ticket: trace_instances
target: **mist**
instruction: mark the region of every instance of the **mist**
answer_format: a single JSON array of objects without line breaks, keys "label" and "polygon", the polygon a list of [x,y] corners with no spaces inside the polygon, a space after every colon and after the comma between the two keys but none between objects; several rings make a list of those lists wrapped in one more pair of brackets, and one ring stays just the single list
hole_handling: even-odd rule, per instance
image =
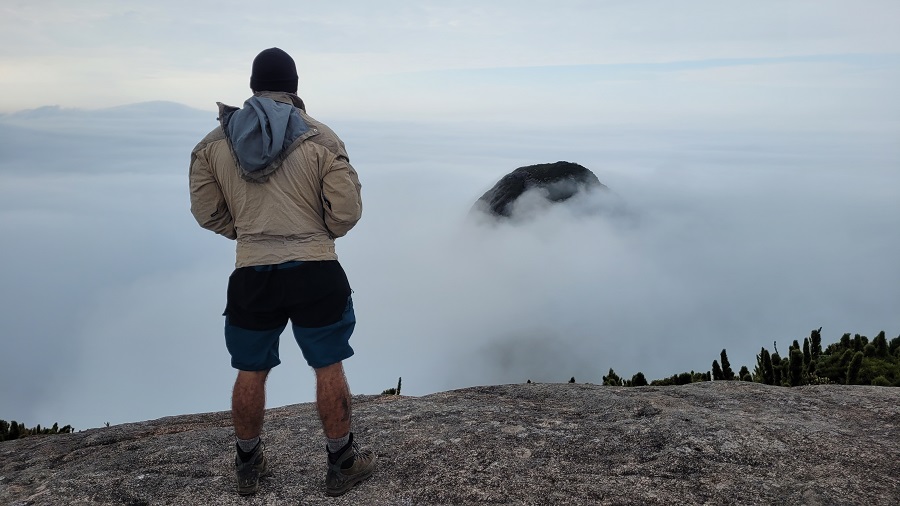
[{"label": "mist", "polygon": [[[321,117],[342,136],[363,184],[364,214],[360,224],[336,246],[353,288],[358,325],[351,342],[357,354],[345,363],[353,393],[375,395],[403,378],[403,394],[418,395],[471,385],[534,381],[600,382],[610,367],[626,378],[641,370],[650,380],[689,370],[706,371],[725,347],[734,366],[753,365],[758,349],[777,341],[782,348],[821,326],[827,343],[847,332],[900,334],[900,239],[899,150],[890,130],[756,128],[730,124],[669,128],[524,125],[520,123],[362,122]],[[225,287],[234,262],[234,243],[199,228],[189,213],[187,170],[190,148],[215,125],[215,111],[197,111],[165,102],[94,111],[51,108],[0,116],[0,216],[2,287],[0,378],[4,387],[0,415],[28,424],[71,424],[80,429],[180,414],[228,409],[233,375],[222,334]],[[611,191],[590,193],[544,209],[532,195],[523,198],[527,218],[494,224],[470,213],[474,202],[503,175],[522,165],[568,160],[589,167]],[[313,376],[289,334],[284,334],[280,365],[269,379],[269,407],[313,400]]]},{"label": "mist", "polygon": [[[370,351],[382,364],[403,356],[404,388],[408,394],[485,383],[577,380],[597,383],[610,367],[628,377],[640,370],[653,379],[688,370],[707,371],[721,349],[728,348],[732,363],[751,366],[760,347],[801,339],[820,326],[834,340],[844,332],[877,333],[884,326],[896,334],[899,270],[889,252],[897,247],[898,208],[889,185],[899,177],[879,155],[869,158],[867,168],[843,173],[848,159],[865,160],[871,137],[861,147],[844,142],[845,151],[835,158],[833,145],[823,141],[819,153],[809,151],[811,139],[756,138],[757,150],[744,148],[748,135],[672,135],[682,146],[655,152],[628,147],[630,139],[621,137],[616,152],[575,153],[575,160],[593,170],[613,193],[598,192],[548,208],[527,220],[491,224],[463,219],[462,212],[504,173],[481,178],[499,164],[509,170],[522,165],[570,159],[558,145],[525,159],[471,161],[467,168],[438,175],[409,172],[374,181],[368,191],[386,198],[375,198],[369,211],[382,226],[372,224],[353,239],[367,243],[364,255],[349,251],[356,274],[357,298],[377,291],[370,304],[361,303],[361,317],[371,314],[372,335],[395,335],[395,341],[373,343]],[[390,371],[379,371],[382,385],[391,386]],[[663,141],[659,133],[646,132],[652,143]],[[891,152],[890,141],[884,138],[880,154]],[[585,207],[600,208],[600,214],[583,213]],[[412,242],[391,240],[406,235]],[[468,186],[459,174],[470,174]]]}]

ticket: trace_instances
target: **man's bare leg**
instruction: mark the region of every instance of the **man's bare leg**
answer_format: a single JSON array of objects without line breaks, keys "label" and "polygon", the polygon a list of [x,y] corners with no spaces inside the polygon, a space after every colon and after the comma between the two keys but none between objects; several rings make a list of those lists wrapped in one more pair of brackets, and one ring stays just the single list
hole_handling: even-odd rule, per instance
[{"label": "man's bare leg", "polygon": [[337,496],[344,494],[357,484],[372,475],[375,465],[375,454],[368,450],[361,450],[353,440],[353,435],[350,431],[351,427],[351,404],[350,393],[341,362],[315,370],[317,379],[317,406],[325,435],[328,440],[328,470],[326,476],[326,495]]},{"label": "man's bare leg", "polygon": [[241,495],[250,495],[257,492],[259,484],[259,478],[267,473],[267,462],[262,451],[263,447],[259,437],[262,429],[265,406],[265,383],[269,370],[263,371],[239,371],[234,386],[232,400],[232,415],[236,438],[236,445],[237,455],[235,461],[235,469],[237,480],[237,492]]},{"label": "man's bare leg", "polygon": [[349,389],[341,362],[315,370],[317,383],[316,401],[320,418],[326,437],[330,439],[339,439],[348,435],[351,427],[351,401]]},{"label": "man's bare leg", "polygon": [[232,400],[232,414],[235,434],[238,439],[247,440],[253,439],[260,435],[262,429],[265,406],[265,384],[269,370],[263,371],[239,371],[234,386]]}]

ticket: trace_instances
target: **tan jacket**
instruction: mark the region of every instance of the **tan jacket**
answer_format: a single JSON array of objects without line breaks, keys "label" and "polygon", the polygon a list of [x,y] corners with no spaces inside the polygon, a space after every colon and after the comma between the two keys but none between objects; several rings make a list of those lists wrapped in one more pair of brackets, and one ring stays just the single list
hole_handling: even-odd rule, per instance
[{"label": "tan jacket", "polygon": [[[336,260],[334,239],[345,235],[359,220],[362,212],[361,187],[357,173],[350,164],[344,144],[330,128],[307,115],[301,99],[292,93],[262,92],[249,99],[242,110],[220,104],[220,125],[206,136],[192,151],[189,171],[191,211],[200,226],[236,241],[236,267],[273,264],[296,260]],[[228,118],[238,118],[238,112],[246,112],[253,99],[282,112],[292,110],[278,104],[291,104],[307,129],[283,149],[277,149],[274,157],[263,169],[246,170],[234,146],[240,151],[244,137],[235,132]],[[263,131],[271,124],[262,119]],[[264,138],[270,133],[262,131]],[[295,123],[296,115],[291,111]]]}]

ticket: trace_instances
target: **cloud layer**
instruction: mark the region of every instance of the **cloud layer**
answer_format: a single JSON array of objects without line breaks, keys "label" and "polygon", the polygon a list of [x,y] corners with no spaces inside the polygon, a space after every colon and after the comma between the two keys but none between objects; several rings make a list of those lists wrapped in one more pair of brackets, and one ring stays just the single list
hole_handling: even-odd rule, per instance
[{"label": "cloud layer", "polygon": [[[760,346],[800,339],[821,325],[830,340],[845,332],[900,333],[900,269],[894,256],[900,245],[900,205],[896,199],[898,151],[890,136],[713,130],[608,129],[477,128],[456,126],[335,122],[363,179],[366,214],[358,227],[337,246],[354,288],[359,325],[352,342],[358,354],[346,364],[355,393],[377,393],[404,377],[404,393],[419,394],[480,383],[577,380],[596,382],[612,366],[624,377],[641,370],[651,379],[686,370],[705,370],[723,347],[736,365],[750,365]],[[188,212],[186,173],[189,149],[215,123],[210,114],[162,103],[100,111],[46,110],[2,118],[4,156],[0,162],[0,233],[5,239],[0,261],[3,268],[0,379],[7,386],[1,411],[30,423],[72,423],[78,428],[191,412],[227,409],[231,371],[221,335],[225,283],[233,263],[233,244],[198,228]],[[527,222],[490,226],[472,219],[468,210],[483,192],[515,167],[564,159],[590,167],[613,192],[555,206]],[[290,339],[284,339],[281,365],[270,381],[270,406],[312,400],[312,377]],[[599,217],[579,212],[579,205],[607,209]],[[34,139],[51,139],[56,149],[39,151]]]},{"label": "cloud layer", "polygon": [[[367,211],[359,227],[337,245],[354,287],[359,323],[348,371],[355,392],[377,393],[404,377],[404,393],[419,394],[478,382],[597,380],[612,366],[626,378],[640,369],[650,378],[708,366],[727,347],[733,364],[750,364],[760,346],[799,339],[821,325],[827,340],[846,332],[900,333],[898,248],[900,167],[900,38],[893,22],[900,14],[897,2],[767,2],[742,5],[700,1],[675,9],[667,2],[457,2],[304,4],[276,1],[277,18],[230,4],[92,1],[71,5],[45,0],[0,9],[0,253],[0,330],[5,350],[0,356],[0,416],[31,424],[70,423],[78,428],[228,407],[230,368],[221,333],[225,283],[233,263],[233,244],[198,228],[188,212],[187,167],[190,148],[215,124],[215,100],[238,105],[246,98],[251,58],[263,47],[281,46],[296,58],[308,111],[340,133],[362,178]],[[577,162],[594,171],[616,199],[575,201],[525,222],[485,227],[468,216],[473,202],[505,174],[517,167],[561,160]],[[285,339],[281,365],[270,381],[270,406],[312,399],[312,378],[290,339]],[[599,217],[586,218],[578,206],[607,208]]]}]

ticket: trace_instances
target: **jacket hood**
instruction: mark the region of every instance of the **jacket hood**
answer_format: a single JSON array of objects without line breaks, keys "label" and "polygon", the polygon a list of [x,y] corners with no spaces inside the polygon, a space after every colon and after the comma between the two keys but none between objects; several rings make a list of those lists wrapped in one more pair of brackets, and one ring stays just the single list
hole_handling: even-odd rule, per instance
[{"label": "jacket hood", "polygon": [[261,182],[278,169],[286,156],[301,141],[313,133],[293,104],[281,102],[262,96],[253,96],[245,102],[241,109],[219,103],[220,114],[219,118],[226,138],[244,179]]}]

